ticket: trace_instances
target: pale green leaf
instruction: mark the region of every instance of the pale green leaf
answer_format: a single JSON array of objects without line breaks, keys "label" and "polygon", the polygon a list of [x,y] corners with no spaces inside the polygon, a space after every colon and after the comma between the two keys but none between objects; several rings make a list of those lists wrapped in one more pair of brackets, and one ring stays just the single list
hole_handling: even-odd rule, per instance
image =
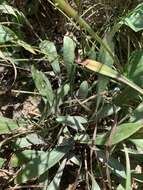
[{"label": "pale green leaf", "polygon": [[33,65],[31,70],[32,74],[32,75],[35,85],[39,92],[42,96],[45,102],[48,102],[50,106],[52,106],[54,98],[54,95],[50,81],[48,79],[43,72],[39,71],[36,69],[35,68]]},{"label": "pale green leaf", "polygon": [[75,52],[76,44],[74,40],[70,37],[68,36],[64,36],[63,49],[64,63],[67,69],[69,75],[71,75],[73,70],[73,65],[75,57]]},{"label": "pale green leaf", "polygon": [[88,82],[87,81],[83,81],[80,86],[79,89],[79,93],[78,94],[79,98],[84,99],[87,97],[88,93]]},{"label": "pale green leaf", "polygon": [[18,39],[17,35],[10,29],[7,27],[0,24],[0,44],[7,43],[5,42],[10,42],[14,41]]},{"label": "pale green leaf", "polygon": [[41,50],[42,53],[45,54],[46,57],[51,64],[53,69],[55,73],[60,73],[60,68],[59,64],[57,51],[55,46],[53,42],[46,40],[45,40],[41,42],[39,46]]},{"label": "pale green leaf", "polygon": [[17,122],[19,121],[14,120],[4,117],[0,116],[0,134],[3,134],[11,132],[15,129],[18,129],[20,127],[24,127],[26,123],[22,122]]},{"label": "pale green leaf", "polygon": [[92,190],[101,190],[101,189],[93,176],[93,175],[90,174],[92,184],[91,189]]},{"label": "pale green leaf", "polygon": [[26,50],[33,54],[36,54],[35,49],[29,44],[21,40],[17,40],[16,43],[17,44],[24,48]]},{"label": "pale green leaf", "polygon": [[136,32],[137,32],[143,29],[143,3],[140,3],[137,7],[126,16],[121,22],[122,23],[123,23],[128,26],[133,30]]}]

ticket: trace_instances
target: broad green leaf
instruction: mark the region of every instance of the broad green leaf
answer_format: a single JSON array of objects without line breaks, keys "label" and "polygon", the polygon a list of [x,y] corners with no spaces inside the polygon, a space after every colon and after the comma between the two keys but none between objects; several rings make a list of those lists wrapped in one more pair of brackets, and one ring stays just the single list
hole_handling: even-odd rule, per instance
[{"label": "broad green leaf", "polygon": [[71,76],[73,71],[73,65],[75,57],[75,52],[76,44],[74,40],[70,37],[68,36],[64,36],[63,49],[64,63],[67,69],[69,76]]},{"label": "broad green leaf", "polygon": [[19,183],[23,183],[33,178],[37,177],[41,175],[56,164],[71,150],[73,145],[73,141],[70,139],[69,138],[66,142],[58,146],[54,149],[52,151],[44,152],[43,152],[23,166],[21,171],[18,174],[16,178],[16,182]]},{"label": "broad green leaf", "polygon": [[84,118],[80,116],[58,116],[56,119],[56,121],[65,125],[69,126],[74,129],[76,130],[80,130],[84,131],[85,129],[83,125],[81,125],[87,123],[87,120]]},{"label": "broad green leaf", "polygon": [[[122,124],[118,126],[117,125],[116,131],[113,137],[112,138],[112,145],[114,145],[128,138],[134,134],[142,128],[143,128],[143,125],[142,125],[135,123],[126,123]],[[106,132],[108,133],[102,133],[104,134],[97,135],[95,143],[98,145],[105,145],[107,143],[110,133],[111,132]],[[89,141],[82,139],[84,140],[80,139],[82,140],[79,139],[81,144],[82,143],[92,144],[92,140],[87,140]]]},{"label": "broad green leaf", "polygon": [[64,159],[60,165],[60,166],[54,178],[50,184],[49,184],[48,188],[44,189],[47,190],[59,190],[60,188],[60,184],[61,178],[63,174],[64,169],[66,164],[67,159]]},{"label": "broad green leaf", "polygon": [[15,148],[20,148],[27,147],[32,145],[45,144],[45,142],[39,137],[41,136],[39,136],[35,133],[30,134],[26,135],[26,137],[18,138],[16,142],[14,142],[12,146]]},{"label": "broad green leaf", "polygon": [[88,82],[87,81],[83,81],[80,86],[79,89],[79,93],[78,94],[79,98],[84,99],[87,97],[88,93]]},{"label": "broad green leaf", "polygon": [[88,59],[87,59],[81,63],[84,66],[88,69],[100,74],[114,79],[125,84],[135,90],[143,95],[143,89],[141,88],[130,80],[128,79],[124,76],[117,72],[117,71],[106,65],[96,61]]},{"label": "broad green leaf", "polygon": [[[115,133],[113,137],[112,138],[112,145],[116,144],[128,138],[135,133],[140,129],[143,127],[143,125],[141,125],[134,123],[124,123],[124,124],[117,126],[116,132]],[[97,136],[96,140],[96,144],[102,145],[106,143],[107,142],[109,133],[105,133],[107,134]]]},{"label": "broad green leaf", "polygon": [[33,65],[31,70],[32,74],[32,75],[35,85],[39,92],[42,96],[45,102],[48,102],[51,107],[53,105],[54,95],[50,81],[48,79],[43,72],[39,71],[38,71]]},{"label": "broad green leaf", "polygon": [[1,44],[14,41],[18,39],[17,35],[10,29],[7,27],[0,24],[0,44]]},{"label": "broad green leaf", "polygon": [[22,122],[20,122],[4,117],[0,116],[0,134],[3,134],[11,132],[11,131],[20,127],[24,127],[26,123]]},{"label": "broad green leaf", "polygon": [[21,152],[18,151],[12,155],[10,162],[10,166],[13,167],[18,167],[29,162],[30,161],[37,158],[38,157],[42,154],[43,154],[43,151],[29,150],[25,150]]},{"label": "broad green leaf", "polygon": [[41,42],[39,46],[42,53],[45,54],[46,57],[51,64],[53,69],[55,73],[60,73],[60,68],[59,64],[57,51],[55,46],[53,42],[46,40],[45,40]]},{"label": "broad green leaf", "polygon": [[122,23],[128,26],[133,30],[136,32],[141,31],[143,28],[143,21],[142,23],[143,19],[143,3],[140,3],[137,7],[126,16],[121,22]]}]

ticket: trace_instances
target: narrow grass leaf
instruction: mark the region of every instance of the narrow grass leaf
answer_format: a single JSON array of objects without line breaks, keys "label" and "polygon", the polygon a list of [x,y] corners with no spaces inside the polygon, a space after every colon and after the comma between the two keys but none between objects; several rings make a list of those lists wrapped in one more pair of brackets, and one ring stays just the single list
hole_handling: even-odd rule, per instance
[{"label": "narrow grass leaf", "polygon": [[16,43],[17,44],[22,47],[26,50],[33,54],[36,54],[35,49],[29,44],[21,40],[17,40]]},{"label": "narrow grass leaf", "polygon": [[128,150],[125,144],[124,143],[124,148],[126,160],[126,177],[127,175],[126,180],[126,190],[132,190],[131,179],[131,175],[130,162],[129,157]]},{"label": "narrow grass leaf", "polygon": [[93,176],[94,175],[89,174],[91,178],[92,186],[91,185],[91,190],[101,190],[101,189]]}]

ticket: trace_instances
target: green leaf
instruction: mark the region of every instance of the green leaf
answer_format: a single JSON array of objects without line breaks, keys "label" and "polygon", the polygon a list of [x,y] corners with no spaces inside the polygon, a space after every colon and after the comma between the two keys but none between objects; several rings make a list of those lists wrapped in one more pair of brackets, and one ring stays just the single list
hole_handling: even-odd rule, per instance
[{"label": "green leaf", "polygon": [[[116,132],[115,133],[113,137],[112,138],[112,145],[116,144],[128,138],[132,135],[136,133],[137,131],[143,127],[143,125],[140,125],[136,123],[124,123],[124,124],[117,126]],[[110,133],[104,133],[106,134],[98,135],[96,139],[96,144],[99,145],[105,145],[108,139]]]},{"label": "green leaf", "polygon": [[16,43],[17,44],[24,48],[26,50],[33,54],[37,54],[36,53],[33,47],[29,44],[21,40],[17,40]]},{"label": "green leaf", "polygon": [[45,54],[46,57],[51,64],[53,69],[55,73],[60,73],[60,68],[59,64],[57,51],[55,46],[54,43],[47,40],[45,40],[41,42],[39,46],[41,50],[42,53]]},{"label": "green leaf", "polygon": [[141,88],[136,84],[124,76],[119,73],[115,70],[108,66],[100,62],[94,61],[95,60],[86,59],[85,61],[81,62],[81,65],[85,66],[87,69],[91,69],[90,70],[102,75],[112,78],[120,82],[121,82],[137,91],[138,92],[143,95],[143,89]]},{"label": "green leaf", "polygon": [[131,14],[129,14],[120,22],[128,26],[133,30],[136,32],[141,31],[143,28],[143,21],[142,23],[143,19],[143,3],[140,3],[134,10],[129,13]]},{"label": "green leaf", "polygon": [[125,190],[123,186],[120,184],[119,184],[116,190]]},{"label": "green leaf", "polygon": [[69,139],[68,140],[51,151],[45,152],[43,152],[23,166],[21,171],[18,174],[16,178],[16,182],[19,183],[23,183],[33,178],[37,177],[41,175],[56,164],[70,151],[73,145],[73,140]]},{"label": "green leaf", "polygon": [[42,96],[44,101],[49,103],[50,107],[51,106],[53,105],[54,95],[50,81],[48,79],[43,72],[39,71],[33,66],[32,65],[31,73],[32,71],[32,75],[35,85],[39,92]]},{"label": "green leaf", "polygon": [[[98,109],[102,99],[102,96],[100,94],[104,91],[105,91],[106,88],[109,82],[109,79],[103,76],[99,76],[98,78],[97,89],[99,95],[97,97],[97,105],[96,109]],[[111,55],[105,50],[106,49],[101,46],[101,48],[99,56],[99,60],[106,65],[109,65],[107,66],[112,67],[114,62],[113,57],[111,57]],[[103,39],[104,44],[106,44],[106,48],[107,46],[109,50],[114,53],[114,45],[113,38],[115,34],[114,27],[113,27],[111,31],[106,33]]]},{"label": "green leaf", "polygon": [[8,133],[14,130],[15,129],[19,128],[20,127],[24,127],[26,123],[22,122],[20,122],[4,117],[0,116],[0,134],[3,134]]},{"label": "green leaf", "polygon": [[59,190],[60,188],[60,184],[61,178],[63,174],[64,169],[66,164],[67,159],[64,159],[60,165],[60,166],[54,178],[50,184],[49,184],[48,188],[44,189],[47,190]]},{"label": "green leaf", "polygon": [[43,154],[43,151],[29,150],[25,150],[21,152],[18,152],[18,151],[12,155],[10,162],[10,166],[13,167],[18,167],[29,162],[30,161],[37,158],[38,157],[42,154]]},{"label": "green leaf", "polygon": [[88,93],[88,82],[87,81],[83,81],[80,86],[79,89],[79,93],[78,94],[79,98],[84,99],[87,97]]},{"label": "green leaf", "polygon": [[143,124],[143,103],[139,104],[139,105],[132,113],[129,120],[131,122],[135,122],[139,124]]},{"label": "green leaf", "polygon": [[69,126],[74,129],[76,130],[80,130],[84,131],[85,129],[83,125],[81,125],[87,123],[87,120],[84,118],[80,116],[58,116],[56,119],[56,121],[65,125]]},{"label": "green leaf", "polygon": [[129,78],[133,81],[135,82],[142,87],[143,87],[143,63],[142,65],[143,61],[143,52],[141,49],[140,51],[136,51],[132,53],[129,60],[129,64],[127,68],[128,78]]},{"label": "green leaf", "polygon": [[126,190],[132,190],[131,177],[130,161],[129,158],[128,150],[125,144],[124,147],[124,148],[126,160],[126,177],[127,175],[126,180]]},{"label": "green leaf", "polygon": [[118,112],[121,108],[119,107],[115,107],[115,109],[114,111],[113,105],[109,104],[104,104],[102,108],[103,109],[100,109],[97,113],[97,118],[100,119],[105,118],[114,114]]},{"label": "green leaf", "polygon": [[17,35],[11,30],[7,27],[0,24],[0,44],[4,44],[5,43],[14,41],[18,39]]},{"label": "green leaf", "polygon": [[143,139],[133,139],[135,138],[131,139],[133,138],[129,139],[132,143],[136,146],[137,150],[143,151]]},{"label": "green leaf", "polygon": [[[143,125],[142,125],[135,123],[125,123],[123,124],[122,124],[116,127],[116,131],[113,137],[112,138],[112,145],[114,145],[128,138],[134,134],[142,128],[143,128]],[[110,132],[106,132],[108,133],[102,133],[104,134],[97,135],[95,143],[98,145],[105,145],[107,142],[110,135]],[[92,144],[93,142],[93,140],[88,140],[88,142],[85,138],[85,140],[79,139],[80,141],[80,143]]]},{"label": "green leaf", "polygon": [[33,133],[31,134],[26,135],[26,137],[18,138],[16,142],[14,142],[12,146],[15,148],[21,148],[30,146],[36,144],[36,145],[41,144],[45,144],[45,142],[40,138],[41,137],[37,135],[39,134]]},{"label": "green leaf", "polygon": [[0,13],[8,14],[13,16],[16,17],[17,20],[24,18],[24,14],[23,13],[19,11],[15,8],[5,3],[4,3],[0,5]]},{"label": "green leaf", "polygon": [[74,40],[70,37],[68,36],[64,36],[63,49],[64,63],[67,69],[67,70],[70,77],[73,71],[73,65],[75,57],[75,52],[76,44]]},{"label": "green leaf", "polygon": [[99,161],[107,165],[114,175],[121,177],[125,179],[126,179],[126,174],[125,169],[121,162],[117,159],[116,159],[111,156],[109,158],[108,163],[107,160],[105,153],[101,150],[97,150],[98,159],[101,160]]}]

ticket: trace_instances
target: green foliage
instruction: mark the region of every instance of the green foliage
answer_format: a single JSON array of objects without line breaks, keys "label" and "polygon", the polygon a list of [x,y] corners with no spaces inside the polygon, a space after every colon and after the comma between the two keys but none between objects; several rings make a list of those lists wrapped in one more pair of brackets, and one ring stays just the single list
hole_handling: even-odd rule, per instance
[{"label": "green foliage", "polygon": [[[7,173],[8,177],[2,188],[25,188],[37,187],[44,190],[55,190],[63,188],[67,189],[70,183],[74,188],[82,187],[80,189],[111,189],[110,186],[117,190],[130,189],[134,186],[134,181],[137,185],[138,189],[142,189],[143,177],[141,169],[142,163],[143,140],[142,139],[143,117],[143,45],[142,41],[143,19],[143,3],[132,3],[133,10],[129,10],[131,2],[127,1],[127,7],[122,7],[122,15],[115,17],[109,13],[105,2],[95,6],[89,0],[90,8],[87,8],[86,1],[81,4],[81,1],[72,2],[73,7],[78,5],[77,11],[72,8],[69,2],[62,0],[48,1],[64,15],[64,25],[62,26],[59,15],[53,16],[55,10],[43,1],[29,1],[24,4],[15,4],[9,1],[0,1],[0,44],[1,48],[0,55],[0,85],[6,86],[6,91],[0,90],[0,116],[0,167],[1,171]],[[101,11],[97,7],[104,4],[106,11],[106,23],[102,23],[103,27],[98,27],[95,33],[90,25],[92,13],[96,14]],[[27,105],[29,97],[36,98],[36,112],[31,103]],[[20,103],[22,110],[18,111],[19,115],[17,117],[18,103]],[[50,27],[46,25],[46,20],[50,23]],[[83,60],[80,65],[76,62]],[[69,31],[65,34],[64,28]],[[34,5],[37,9],[31,9]],[[2,182],[6,179],[2,176]],[[7,98],[8,104],[4,103]],[[72,33],[68,27],[71,26]],[[86,68],[93,70],[89,72]],[[86,16],[89,11],[90,16]],[[97,12],[92,10],[96,8]],[[103,12],[104,8],[100,7]],[[51,21],[55,21],[54,25]],[[62,27],[62,35],[60,32]],[[112,1],[108,6],[114,2]]]}]

